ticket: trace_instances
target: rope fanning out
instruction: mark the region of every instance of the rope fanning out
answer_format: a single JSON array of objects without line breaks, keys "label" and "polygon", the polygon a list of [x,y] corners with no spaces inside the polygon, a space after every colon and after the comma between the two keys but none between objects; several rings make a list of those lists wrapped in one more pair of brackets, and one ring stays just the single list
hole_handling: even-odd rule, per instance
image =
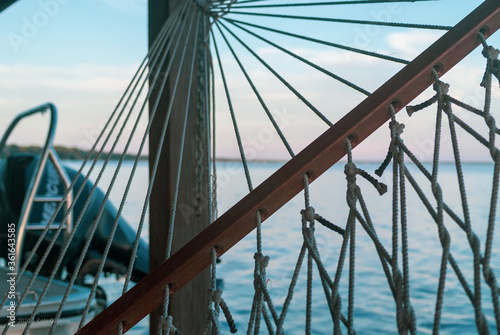
[{"label": "rope fanning out", "polygon": [[267,63],[253,50],[236,35],[230,30],[221,22],[217,22],[217,25],[221,34],[223,34],[221,28],[218,26],[221,25],[242,45],[261,63],[275,76],[305,104],[310,109],[322,120],[330,127],[334,124],[328,120],[317,108],[313,106],[311,102],[304,97],[304,96],[279,74]]},{"label": "rope fanning out", "polygon": [[292,37],[328,46],[335,48],[349,51],[373,57],[395,62],[404,64],[408,64],[409,61],[395,57],[357,48],[352,47],[340,44],[330,42],[306,36],[289,32],[255,24],[226,17],[223,17],[224,20],[233,23],[237,23],[248,26],[254,27],[260,29],[265,30]]},{"label": "rope fanning out", "polygon": [[418,29],[437,30],[446,31],[451,29],[451,26],[428,25],[422,24],[416,24],[393,22],[389,22],[366,20],[357,20],[334,18],[321,17],[317,17],[294,15],[275,14],[267,13],[263,13],[241,12],[232,10],[230,13],[232,14],[265,17],[279,18],[286,19],[303,20],[318,21],[338,23],[356,24],[363,25],[370,25],[391,27],[402,28],[413,28]]},{"label": "rope fanning out", "polygon": [[277,123],[275,119],[272,115],[267,105],[251,79],[247,71],[244,67],[242,63],[229,42],[224,35],[222,35],[225,41],[233,56],[237,62],[241,70],[259,101],[265,112],[286,148],[291,157],[294,157],[295,155],[291,147]]},{"label": "rope fanning out", "polygon": [[244,167],[246,179],[249,191],[253,191],[253,187],[244,150],[238,125],[234,111],[233,105],[231,99],[227,82],[220,56],[216,41],[213,37],[213,32],[212,32],[212,37],[221,75],[224,85],[224,89],[229,107],[231,118],[237,141],[241,159],[241,161]]},{"label": "rope fanning out", "polygon": [[352,5],[365,4],[388,3],[416,2],[431,1],[441,1],[439,0],[352,0],[348,1],[336,1],[314,2],[293,3],[275,4],[253,5],[237,5],[246,2],[238,1],[231,7],[234,8],[240,9],[243,8],[265,8],[288,7],[307,7],[320,6],[343,5]]},{"label": "rope fanning out", "polygon": [[304,58],[289,50],[278,45],[273,42],[258,35],[241,26],[236,23],[230,21],[233,25],[263,41],[279,50],[283,51],[294,58],[299,60],[304,63],[325,74],[330,77],[335,79],[349,87],[350,87],[363,94],[367,96],[371,94],[357,85],[337,75],[314,63]]}]

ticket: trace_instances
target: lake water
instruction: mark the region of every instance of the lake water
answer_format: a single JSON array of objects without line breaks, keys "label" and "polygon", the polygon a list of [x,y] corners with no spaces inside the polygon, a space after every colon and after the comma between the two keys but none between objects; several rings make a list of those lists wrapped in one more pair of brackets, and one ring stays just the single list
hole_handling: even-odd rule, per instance
[{"label": "lake water", "polygon": [[[407,185],[410,284],[411,302],[417,317],[419,334],[431,334],[442,250],[435,224],[413,190]],[[358,223],[356,247],[356,286],[354,323],[358,334],[397,334],[395,304],[373,244]],[[304,198],[302,192],[263,224],[263,253],[271,258],[267,270],[268,288],[279,311],[286,296],[292,275],[302,243],[301,218],[300,212],[304,207]],[[223,255],[217,269],[218,277],[224,281],[224,297],[232,312],[240,333],[246,333],[253,296],[253,256],[256,250],[255,233],[252,233]],[[311,185],[311,204],[319,214],[341,227],[345,227],[349,209],[345,201],[346,185],[342,162],[328,171]],[[491,164],[465,164],[464,168],[469,206],[474,229],[481,241],[481,249],[484,253],[493,168]],[[452,270],[448,267],[441,330],[441,334],[476,334],[476,330],[473,307]],[[381,179],[389,185],[389,191],[381,197],[370,184],[358,176],[358,184],[362,190],[378,235],[383,245],[390,253],[392,232],[391,167]],[[219,162],[217,166],[219,178],[218,193],[218,209],[221,214],[248,193],[241,166],[232,162]],[[306,291],[306,267],[304,263],[285,324],[286,334],[304,334]],[[464,232],[447,217],[446,224],[451,236],[451,250],[470,285],[473,285],[472,253]],[[316,223],[316,238],[322,259],[330,275],[334,276],[342,240],[340,236]],[[332,323],[317,271],[313,291],[313,334],[332,334]],[[441,164],[439,180],[442,186],[445,202],[462,218],[462,214],[454,164]],[[124,215],[131,224],[138,221],[148,174],[146,163],[141,163],[137,175],[136,190],[131,192]],[[250,170],[255,186],[280,167],[280,163],[250,163]],[[483,308],[492,332],[496,333],[490,288],[483,284]],[[494,234],[492,265],[498,279],[500,275],[500,233],[498,227]],[[347,315],[348,260],[346,259],[340,286],[343,314]],[[107,277],[103,283],[111,298],[115,298],[121,290],[119,281]],[[432,204],[436,203],[426,179],[417,173],[415,167],[409,166],[420,184],[426,190]],[[128,333],[135,334],[147,334],[148,328],[146,319]],[[378,166],[374,164],[357,164],[371,174]],[[113,195],[115,206],[119,201],[120,191]],[[230,333],[222,318],[223,333]],[[267,333],[263,322],[260,332]],[[130,168],[131,164],[127,162],[123,172]]]}]

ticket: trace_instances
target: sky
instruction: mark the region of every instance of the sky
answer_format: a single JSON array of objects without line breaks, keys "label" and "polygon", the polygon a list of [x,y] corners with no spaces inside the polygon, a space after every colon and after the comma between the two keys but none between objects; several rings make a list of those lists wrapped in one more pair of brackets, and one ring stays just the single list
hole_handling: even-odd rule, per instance
[{"label": "sky", "polygon": [[49,101],[54,103],[58,109],[59,121],[55,143],[71,146],[86,146],[102,123],[112,111],[121,94],[147,52],[147,0],[48,0],[42,1],[20,0],[0,14],[0,107],[2,111],[0,118],[0,127],[2,131],[17,113]]},{"label": "sky", "polygon": [[[0,14],[0,133],[4,130],[12,119],[20,112],[49,101],[54,102],[59,111],[59,123],[55,144],[87,148],[109,115],[147,51],[147,0],[20,0]],[[307,27],[278,19],[269,20],[233,14],[233,18],[263,24],[269,24],[276,28],[296,32],[385,53],[410,60],[439,37],[441,32],[411,29],[391,29],[368,26],[351,26],[331,24],[328,29],[315,23]],[[333,123],[362,100],[363,95],[332,82],[287,58],[278,50],[253,41],[252,47],[306,95]],[[301,15],[327,16],[376,20],[452,25],[482,2],[478,0],[444,0],[424,3],[371,5],[354,13],[351,7],[336,8],[331,14],[319,9],[301,9]],[[296,153],[327,129],[286,88],[279,88],[274,77],[242,51],[241,56],[273,111]],[[239,122],[246,128],[242,131],[244,146],[256,158],[268,159],[272,158],[283,159],[287,157],[286,151],[268,124],[257,117],[260,107],[251,93],[236,64],[216,32],[235,103]],[[291,50],[373,91],[402,66],[382,63],[366,57],[295,41],[283,37],[278,40],[288,45]],[[484,66],[478,51],[445,78],[455,83],[456,94],[469,102],[481,105],[481,93],[469,78],[481,78]],[[220,82],[217,86],[218,124],[218,154],[222,157],[237,157],[237,149],[224,95]],[[429,159],[429,144],[432,139],[432,113],[426,113],[408,132],[407,144],[422,153],[422,159]],[[378,159],[386,154],[388,143],[388,129],[383,128],[374,135],[374,139],[359,147],[361,159]],[[42,120],[34,120],[17,136],[23,144],[41,143],[33,130],[41,125]],[[487,153],[479,157],[475,149],[466,149],[466,156],[473,160],[481,160]]]}]

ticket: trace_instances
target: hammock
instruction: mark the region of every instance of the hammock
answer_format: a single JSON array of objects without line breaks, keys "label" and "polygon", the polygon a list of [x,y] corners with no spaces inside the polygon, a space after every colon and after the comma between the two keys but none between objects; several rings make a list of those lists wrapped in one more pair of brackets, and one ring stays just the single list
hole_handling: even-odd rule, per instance
[{"label": "hammock", "polygon": [[[436,293],[432,333],[439,333],[444,310],[446,278],[455,274],[474,309],[477,332],[484,335],[500,329],[499,291],[492,256],[498,188],[499,156],[495,144],[497,130],[491,110],[492,76],[498,77],[498,51],[487,44],[486,39],[499,27],[498,4],[489,0],[455,26],[391,22],[387,20],[348,19],[277,13],[283,7],[297,8],[305,13],[308,8],[326,8],[357,4],[362,7],[393,2],[388,0],[342,1],[299,3],[223,0],[206,3],[185,1],[175,8],[103,129],[78,173],[88,178],[96,167],[97,158],[105,159],[94,183],[98,185],[119,142],[125,139],[125,146],[104,197],[106,201],[120,173],[122,164],[133,140],[139,138],[140,145],[110,235],[112,240],[150,131],[155,123],[161,122],[161,130],[150,170],[150,178],[123,287],[123,296],[84,326],[104,268],[109,248],[103,252],[77,334],[104,334],[125,332],[157,307],[163,306],[158,333],[177,333],[176,320],[169,312],[170,297],[206,267],[211,268],[202,334],[221,333],[220,317],[223,312],[230,332],[243,327],[248,334],[263,332],[284,334],[287,316],[303,264],[307,262],[306,299],[304,333],[313,334],[312,287],[323,288],[332,322],[329,332],[355,334],[356,324],[354,309],[357,235],[363,229],[373,243],[394,302],[398,332],[416,334],[419,328],[410,292],[409,242],[406,191],[408,184],[415,190],[436,226],[442,249]],[[239,20],[248,17],[380,27],[386,28],[450,31],[411,62],[398,57],[263,25],[260,20]],[[268,288],[266,269],[272,261],[262,246],[262,222],[302,190],[305,202],[301,216],[303,240],[286,298],[278,308]],[[291,160],[255,189],[247,159],[250,155],[241,132],[236,100],[231,94],[230,74],[236,69],[240,72]],[[180,158],[172,165],[174,177],[164,262],[131,289],[130,282],[164,145],[172,146]],[[333,122],[289,80],[285,79],[257,50],[256,40],[284,53],[307,68],[311,68],[367,98],[340,120]],[[390,119],[390,145],[386,159],[376,173],[380,177],[392,161],[392,191],[393,213],[391,245],[384,244],[377,234],[377,223],[372,220],[356,177],[361,175],[382,194],[389,188],[370,173],[357,168],[352,149]],[[256,227],[256,242],[254,275],[254,296],[247,325],[236,325],[230,313],[231,301],[226,302],[221,289],[216,286],[216,262],[219,257]],[[455,127],[458,125],[490,151],[495,166],[489,216],[485,240],[481,241],[470,218]],[[284,38],[322,45],[405,67],[373,93],[308,59],[295,50],[280,45]],[[216,200],[216,115],[215,97],[220,86],[234,131],[249,193],[232,208],[217,219]],[[267,104],[265,91],[259,89],[255,74],[243,64],[250,56],[300,104],[304,110],[324,123],[327,131],[298,154],[280,126],[278,116]],[[203,198],[207,199],[207,228],[177,252],[172,253],[177,223],[184,203],[178,201],[187,138],[193,130],[186,128],[190,119],[196,120],[196,155],[199,167],[192,178],[196,181],[194,213],[204,210]],[[437,106],[432,168],[428,170],[404,143],[404,127],[395,114],[431,85],[435,88],[435,95],[421,104],[407,108],[409,114],[423,113],[422,109]],[[346,164],[348,220],[343,224],[324,217],[314,209],[309,184],[347,154]],[[485,101],[483,108],[469,106],[452,97],[451,90],[440,78],[480,43],[487,64],[483,82]],[[438,181],[442,122],[445,115],[448,119],[462,204],[462,214],[449,207],[442,195],[442,187]],[[457,224],[466,235],[474,258],[473,278],[467,278],[451,250],[450,224]],[[333,272],[325,266],[317,246],[316,233],[320,228],[342,237],[336,268]],[[455,105],[484,119],[488,129],[486,136],[460,119],[454,111]],[[422,190],[408,165],[409,159],[429,181],[433,200]],[[169,121],[176,118],[183,126],[173,144],[165,142]],[[345,263],[349,263],[347,297],[342,296],[339,288]],[[161,92],[168,88],[171,97],[165,110],[160,110]],[[65,209],[61,201],[46,227],[51,226]],[[67,278],[69,294],[79,272],[78,265]],[[482,307],[484,299],[490,299],[493,306],[492,315],[488,315]],[[140,121],[147,117],[147,128],[139,135]],[[234,59],[235,67],[226,69],[229,55]],[[30,262],[29,257],[18,272],[20,277]],[[91,242],[90,237],[80,257],[80,264]],[[41,302],[50,284],[50,279],[40,297]],[[61,318],[64,300],[55,319]],[[63,222],[57,230],[57,234],[67,227]],[[16,303],[22,305],[25,292]],[[48,232],[48,228],[40,236],[40,242]],[[31,320],[38,313],[35,306]],[[56,265],[52,277],[60,270]],[[405,126],[411,128],[411,117]],[[56,321],[50,331],[56,331]],[[80,194],[73,194],[74,202]]]}]

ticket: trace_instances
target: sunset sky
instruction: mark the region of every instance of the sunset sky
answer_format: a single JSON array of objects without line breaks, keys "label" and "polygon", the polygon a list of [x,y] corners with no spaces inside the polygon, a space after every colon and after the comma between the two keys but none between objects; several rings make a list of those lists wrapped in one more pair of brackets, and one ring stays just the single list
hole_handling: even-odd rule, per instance
[{"label": "sunset sky", "polygon": [[[55,103],[59,111],[59,125],[55,143],[69,146],[86,146],[112,110],[147,51],[147,0],[44,0],[36,1],[20,0],[0,14],[0,129],[2,133],[14,116],[22,111],[49,101]],[[365,44],[367,48],[387,53],[410,60],[443,33],[411,29],[395,29],[377,34],[376,38],[367,38],[371,31],[362,26],[349,26],[340,31],[332,29],[327,35],[338,34],[342,43]],[[379,66],[359,56],[346,56],[343,52],[316,50],[295,45],[294,51],[326,67],[336,68],[370,91],[374,90],[399,68],[392,66]],[[408,21],[452,25],[482,2],[478,0],[444,0],[425,4],[401,4],[397,14],[390,20],[402,22]],[[293,147],[298,151],[326,129],[325,125],[302,114],[300,107],[295,107],[297,99],[284,92],[269,97],[271,110],[285,118],[286,132],[290,134]],[[314,76],[305,76],[298,67],[291,70],[283,76],[297,79],[317,102],[318,107],[334,122],[364,98],[359,93],[327,88]],[[455,74],[450,73],[449,79],[456,81],[457,94],[466,100],[481,102],[481,93],[471,83],[470,78],[480,78],[484,70],[479,51],[461,65]],[[224,94],[218,93],[218,103],[221,107],[218,140],[219,154],[223,157],[233,157],[237,154],[230,121],[225,111]],[[386,153],[388,129],[382,129],[375,140],[361,148],[367,159]],[[413,133],[417,135],[425,134],[423,138],[411,137],[406,141],[416,148],[425,148],[432,129],[425,123]],[[266,144],[268,150],[257,158],[286,158],[286,153],[277,141]],[[258,53],[285,66],[288,64],[277,51],[270,48],[259,48]],[[240,115],[242,124],[257,131],[261,126],[242,106]],[[384,4],[357,15],[364,19],[377,19],[388,7]],[[26,127],[29,136],[19,136],[26,145],[37,141],[32,135],[39,122]],[[251,75],[263,79],[262,90],[268,92],[266,84],[269,74],[255,68]],[[338,16],[348,18],[351,9],[338,9]],[[234,96],[247,95],[234,84]],[[281,29],[288,27],[285,23],[276,19],[275,26]],[[227,63],[228,69],[237,69],[232,60]],[[224,61],[231,59],[228,55],[223,54]],[[476,152],[470,150],[471,160]],[[491,41],[500,41],[497,36]]]}]

